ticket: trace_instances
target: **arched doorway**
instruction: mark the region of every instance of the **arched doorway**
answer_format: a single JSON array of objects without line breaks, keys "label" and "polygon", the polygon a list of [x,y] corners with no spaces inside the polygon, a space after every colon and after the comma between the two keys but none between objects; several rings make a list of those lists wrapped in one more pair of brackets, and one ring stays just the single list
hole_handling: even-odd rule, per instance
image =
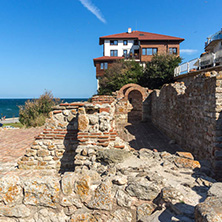
[{"label": "arched doorway", "polygon": [[[131,123],[134,122],[138,121],[142,121],[143,119],[146,115],[144,115],[143,104],[144,102],[147,98],[150,92],[151,91],[147,88],[141,87],[140,85],[132,83],[125,85],[118,91],[117,92],[117,100],[122,102],[118,103],[124,105],[125,107],[126,105],[125,110],[127,110],[126,117],[123,119]],[[130,103],[130,106],[129,107],[129,103]],[[128,101],[128,103],[125,102]],[[131,110],[130,112],[128,111]]]},{"label": "arched doorway", "polygon": [[136,90],[133,90],[129,92],[128,96],[128,100],[132,106],[132,110],[128,113],[128,122],[132,123],[133,122],[143,121],[142,120],[142,115],[143,101],[143,97],[140,91]]}]

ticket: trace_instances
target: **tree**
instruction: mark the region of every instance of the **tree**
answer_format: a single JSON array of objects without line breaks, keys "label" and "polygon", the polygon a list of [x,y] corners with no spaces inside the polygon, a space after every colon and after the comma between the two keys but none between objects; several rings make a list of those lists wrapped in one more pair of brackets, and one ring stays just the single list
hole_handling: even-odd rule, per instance
[{"label": "tree", "polygon": [[118,90],[123,86],[129,83],[138,83],[140,79],[143,74],[143,69],[140,65],[140,64],[134,61],[120,61],[112,64],[112,66],[108,69],[106,71],[104,75],[100,81],[99,80],[100,87],[98,91],[98,94],[102,95],[106,94],[110,94],[111,96],[112,92],[114,92]]},{"label": "tree", "polygon": [[146,68],[144,73],[142,77],[139,82],[139,84],[150,89],[160,89],[163,84],[173,82],[174,74],[174,69],[180,64],[182,60],[181,57],[176,56],[167,54],[168,55],[157,55],[153,56],[152,60],[146,64]]}]

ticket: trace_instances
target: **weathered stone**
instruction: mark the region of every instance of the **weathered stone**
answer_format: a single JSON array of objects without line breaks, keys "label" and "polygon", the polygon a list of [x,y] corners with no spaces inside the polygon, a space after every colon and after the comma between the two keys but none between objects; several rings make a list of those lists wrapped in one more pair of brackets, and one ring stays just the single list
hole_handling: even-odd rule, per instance
[{"label": "weathered stone", "polygon": [[78,109],[78,113],[81,114],[85,115],[86,113],[85,108],[83,107],[79,107]]},{"label": "weathered stone", "polygon": [[204,202],[197,205],[195,209],[195,221],[198,222],[217,222],[222,221],[222,199],[214,196],[210,197],[208,197]]},{"label": "weathered stone", "polygon": [[97,188],[94,193],[94,194],[89,202],[86,204],[89,208],[103,210],[111,210],[112,208],[112,195],[111,193],[112,185],[111,181],[107,180],[107,181],[101,183]]},{"label": "weathered stone", "polygon": [[81,176],[75,183],[75,190],[76,194],[78,194],[80,199],[84,202],[86,202],[91,198],[92,190],[90,189],[91,181],[91,177],[87,175],[83,175],[85,176]]},{"label": "weathered stone", "polygon": [[177,167],[184,168],[190,168],[192,169],[199,168],[201,167],[199,161],[197,161],[185,158],[176,158],[174,161],[174,162]]},{"label": "weathered stone", "polygon": [[192,154],[188,152],[176,152],[176,156],[177,154],[180,158],[181,157],[189,159],[194,160],[194,158]]},{"label": "weathered stone", "polygon": [[64,121],[64,115],[61,113],[57,113],[59,114],[54,115],[55,119],[59,120],[58,121],[63,123]]},{"label": "weathered stone", "polygon": [[213,183],[211,187],[208,191],[208,196],[215,196],[219,198],[222,198],[222,182],[216,182],[218,183]]},{"label": "weathered stone", "polygon": [[162,201],[166,203],[173,203],[173,204],[183,201],[184,197],[183,196],[178,190],[172,187],[166,187],[162,189],[161,192],[160,196],[161,200]]},{"label": "weathered stone", "polygon": [[80,114],[78,117],[78,130],[81,131],[86,131],[88,128],[89,124],[89,120],[86,115],[84,115]]},{"label": "weathered stone", "polygon": [[73,121],[76,117],[76,113],[75,115],[72,111],[70,112],[69,113],[67,119],[69,122]]},{"label": "weathered stone", "polygon": [[19,177],[15,175],[6,175],[0,179],[0,200],[4,200],[3,201],[6,205],[13,206],[17,205],[22,203],[23,193],[21,186],[21,183]]},{"label": "weathered stone", "polygon": [[26,153],[25,155],[29,157],[30,156],[35,156],[37,152],[35,149],[28,149],[27,148]]},{"label": "weathered stone", "polygon": [[72,206],[64,208],[64,213],[68,216],[70,216],[76,212],[77,208],[75,206]]},{"label": "weathered stone", "polygon": [[126,159],[131,156],[131,153],[127,151],[123,150],[112,149],[110,149],[105,150],[99,150],[97,153],[97,160],[103,161],[107,163],[117,163],[122,162]]},{"label": "weathered stone", "polygon": [[107,221],[109,222],[132,222],[132,216],[131,212],[124,209],[120,209],[116,210],[113,214],[112,212],[112,218]]},{"label": "weathered stone", "polygon": [[69,110],[63,110],[63,112],[62,112],[64,116],[68,116],[70,112]]},{"label": "weathered stone", "polygon": [[118,190],[116,194],[117,205],[118,204],[120,206],[127,207],[131,207],[132,201],[131,197],[125,192],[121,190]]},{"label": "weathered stone", "polygon": [[69,217],[65,215],[65,213],[63,211],[57,212],[50,210],[46,208],[39,210],[34,216],[34,221],[41,222],[67,222],[69,219]]},{"label": "weathered stone", "polygon": [[74,173],[70,172],[65,172],[62,178],[61,183],[62,191],[65,195],[69,195],[73,192],[74,186],[75,177]]},{"label": "weathered stone", "polygon": [[12,207],[6,206],[0,206],[0,216],[11,217],[24,218],[30,216],[30,209],[28,208],[24,205],[17,205]]},{"label": "weathered stone", "polygon": [[74,215],[73,214],[69,222],[97,222],[97,221],[91,213],[81,209],[82,210],[77,210]]},{"label": "weathered stone", "polygon": [[99,120],[98,116],[94,115],[90,115],[89,118],[90,124],[94,125],[98,123],[99,121]]},{"label": "weathered stone", "polygon": [[159,186],[158,186],[154,183],[147,182],[141,181],[143,182],[133,182],[129,184],[126,188],[126,190],[129,194],[131,196],[137,197],[139,199],[145,200],[149,200],[151,201],[155,199],[157,197],[161,190]]},{"label": "weathered stone", "polygon": [[147,217],[151,215],[154,211],[157,206],[153,203],[144,203],[137,207],[137,221],[146,222],[150,220]]},{"label": "weathered stone", "polygon": [[127,181],[127,176],[123,175],[119,176],[120,175],[114,177],[112,182],[118,185],[122,185],[126,184],[128,180]]},{"label": "weathered stone", "polygon": [[48,156],[50,154],[48,150],[38,150],[37,155],[40,157]]},{"label": "weathered stone", "polygon": [[[14,219],[12,218],[2,217],[4,218],[0,217],[0,222],[18,222]],[[20,222],[20,221],[19,220],[19,222]],[[33,220],[33,222],[34,222],[34,221]]]},{"label": "weathered stone", "polygon": [[25,192],[24,202],[26,205],[43,206],[49,207],[56,208],[56,204],[59,200],[59,195],[60,187],[59,180],[56,178],[48,176],[37,178],[38,177],[32,178],[31,178],[24,182],[24,194]]},{"label": "weathered stone", "polygon": [[110,122],[110,117],[106,115],[102,116],[100,116],[99,121],[99,128],[102,132],[107,131],[111,129]]},{"label": "weathered stone", "polygon": [[83,205],[78,197],[78,196],[73,194],[73,195],[66,196],[61,198],[60,205],[61,205],[65,207],[69,207],[74,205],[75,207],[80,208],[83,206]]}]

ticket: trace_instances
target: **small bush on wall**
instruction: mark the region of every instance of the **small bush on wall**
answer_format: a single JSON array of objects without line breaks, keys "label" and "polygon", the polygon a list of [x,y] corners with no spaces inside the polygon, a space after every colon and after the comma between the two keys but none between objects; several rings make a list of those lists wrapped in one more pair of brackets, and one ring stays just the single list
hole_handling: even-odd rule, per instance
[{"label": "small bush on wall", "polygon": [[40,126],[44,125],[45,121],[46,117],[47,118],[52,107],[60,103],[60,99],[55,99],[52,94],[52,93],[47,91],[42,95],[41,95],[39,99],[30,100],[26,101],[25,105],[23,106],[19,106],[19,121],[24,125],[27,127],[33,127]]}]

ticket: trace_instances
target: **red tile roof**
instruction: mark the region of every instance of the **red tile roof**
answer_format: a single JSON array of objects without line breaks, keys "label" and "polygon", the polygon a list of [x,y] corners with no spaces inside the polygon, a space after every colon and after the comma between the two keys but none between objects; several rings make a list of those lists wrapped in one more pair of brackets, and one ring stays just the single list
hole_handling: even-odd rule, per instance
[{"label": "red tile roof", "polygon": [[159,40],[157,41],[166,40],[172,40],[181,42],[185,39],[181,38],[170,36],[159,34],[152,33],[146,32],[137,31],[133,31],[130,33],[127,32],[123,33],[116,34],[100,37],[100,45],[104,43],[104,39],[130,39],[147,40]]},{"label": "red tile roof", "polygon": [[94,67],[95,66],[95,62],[100,61],[98,62],[107,61],[112,61],[122,59],[124,59],[124,57],[114,57],[108,56],[105,56],[96,58],[93,59],[94,63]]}]

